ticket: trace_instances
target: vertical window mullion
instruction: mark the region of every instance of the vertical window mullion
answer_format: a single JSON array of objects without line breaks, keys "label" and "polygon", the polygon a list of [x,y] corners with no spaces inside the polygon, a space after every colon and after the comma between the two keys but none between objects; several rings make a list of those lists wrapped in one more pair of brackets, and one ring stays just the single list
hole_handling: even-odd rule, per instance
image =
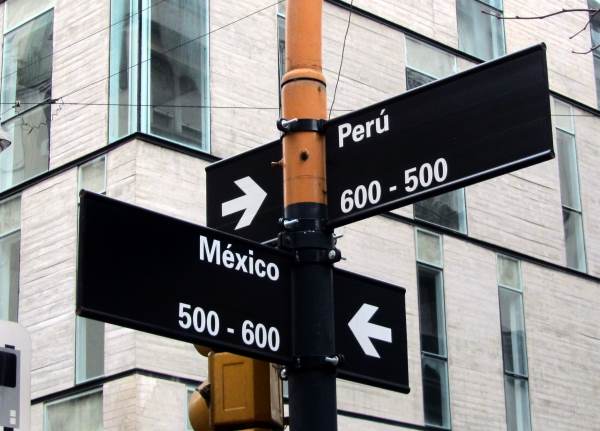
[{"label": "vertical window mullion", "polygon": [[587,268],[583,220],[583,209],[581,199],[577,152],[576,147],[576,135],[572,109],[570,105],[554,99],[555,123],[556,141],[563,219],[563,226],[565,242],[565,253],[567,267],[583,272],[587,272]]},{"label": "vertical window mullion", "polygon": [[531,431],[528,383],[528,371],[526,337],[523,300],[523,291],[520,262],[507,256],[497,255],[498,288],[501,330],[501,344],[503,355],[506,419],[508,431]]},{"label": "vertical window mullion", "polygon": [[[104,323],[96,320],[76,316],[75,351],[75,379],[76,383],[80,383],[104,375]],[[89,162],[79,167],[78,178],[79,190],[83,189],[97,193],[105,194],[106,190],[106,154]]]},{"label": "vertical window mullion", "polygon": [[421,340],[422,379],[423,389],[424,417],[426,425],[440,427],[448,430],[451,426],[448,369],[448,360],[443,281],[443,262],[442,239],[439,235],[419,229],[415,233],[417,264],[417,285],[419,305],[419,320]]},{"label": "vertical window mullion", "polygon": [[21,217],[21,203],[20,196],[0,202],[0,320],[18,321],[19,290],[20,260],[20,243],[21,235],[20,231]]}]

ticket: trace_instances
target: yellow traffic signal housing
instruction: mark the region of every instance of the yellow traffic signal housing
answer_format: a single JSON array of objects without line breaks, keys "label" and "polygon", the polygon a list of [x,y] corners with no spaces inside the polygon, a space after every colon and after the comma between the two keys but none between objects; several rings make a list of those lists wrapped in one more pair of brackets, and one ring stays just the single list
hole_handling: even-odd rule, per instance
[{"label": "yellow traffic signal housing", "polygon": [[209,412],[208,402],[206,392],[210,389],[210,385],[208,381],[204,381],[193,393],[189,402],[188,409],[188,414],[190,423],[195,431],[210,431]]},{"label": "yellow traffic signal housing", "polygon": [[281,383],[276,369],[272,364],[229,353],[213,353],[209,357],[209,379],[211,383],[210,408],[210,422],[214,430],[226,430],[256,428],[279,429],[283,428],[283,405]]}]

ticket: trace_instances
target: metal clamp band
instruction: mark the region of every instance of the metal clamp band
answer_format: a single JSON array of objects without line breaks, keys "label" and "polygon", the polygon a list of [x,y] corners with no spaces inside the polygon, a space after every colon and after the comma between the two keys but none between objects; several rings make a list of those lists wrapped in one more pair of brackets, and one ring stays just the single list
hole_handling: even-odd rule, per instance
[{"label": "metal clamp band", "polygon": [[327,121],[322,119],[319,120],[315,119],[282,119],[277,120],[277,129],[285,134],[293,132],[313,132],[322,133],[324,132]]}]

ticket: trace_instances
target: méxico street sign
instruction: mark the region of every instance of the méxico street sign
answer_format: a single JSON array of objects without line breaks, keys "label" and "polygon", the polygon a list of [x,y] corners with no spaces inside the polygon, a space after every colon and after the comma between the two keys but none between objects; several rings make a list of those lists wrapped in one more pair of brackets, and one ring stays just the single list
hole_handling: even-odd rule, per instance
[{"label": "m\u00e9xico street sign", "polygon": [[281,227],[278,221],[283,215],[283,178],[281,166],[273,167],[270,163],[280,161],[282,156],[281,141],[275,141],[241,154],[212,164],[206,167],[207,219],[207,225],[213,228],[260,242],[276,238]]},{"label": "m\u00e9xico street sign", "polygon": [[336,351],[345,357],[337,371],[340,378],[372,385],[405,393],[409,393],[405,300],[405,290],[400,287],[335,268],[333,274],[335,314],[335,329]]},{"label": "m\u00e9xico street sign", "polygon": [[291,359],[290,291],[291,287],[291,257],[280,251],[218,231],[176,219],[92,193],[82,191],[80,212],[77,290],[77,311],[79,315],[192,343],[200,344],[278,363],[288,363]]},{"label": "m\u00e9xico street sign", "polygon": [[433,82],[388,100],[332,120],[327,124],[326,133],[328,202],[329,224],[335,227],[528,166],[554,158],[552,138],[545,45],[539,45],[486,63],[445,79]]}]

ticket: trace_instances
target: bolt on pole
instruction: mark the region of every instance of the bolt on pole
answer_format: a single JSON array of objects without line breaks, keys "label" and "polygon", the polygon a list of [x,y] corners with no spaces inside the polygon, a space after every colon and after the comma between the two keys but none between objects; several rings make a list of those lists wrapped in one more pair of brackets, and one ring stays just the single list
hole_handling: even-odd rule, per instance
[{"label": "bolt on pole", "polygon": [[286,15],[286,72],[282,81],[282,125],[287,129],[283,138],[284,219],[288,221],[281,235],[283,245],[292,250],[297,257],[292,290],[292,313],[295,365],[289,369],[290,428],[294,431],[337,431],[336,384],[336,362],[329,359],[335,357],[332,264],[340,254],[335,251],[332,233],[326,228],[327,206],[325,167],[325,139],[321,129],[326,117],[326,89],[321,60],[322,0],[288,0]]}]

